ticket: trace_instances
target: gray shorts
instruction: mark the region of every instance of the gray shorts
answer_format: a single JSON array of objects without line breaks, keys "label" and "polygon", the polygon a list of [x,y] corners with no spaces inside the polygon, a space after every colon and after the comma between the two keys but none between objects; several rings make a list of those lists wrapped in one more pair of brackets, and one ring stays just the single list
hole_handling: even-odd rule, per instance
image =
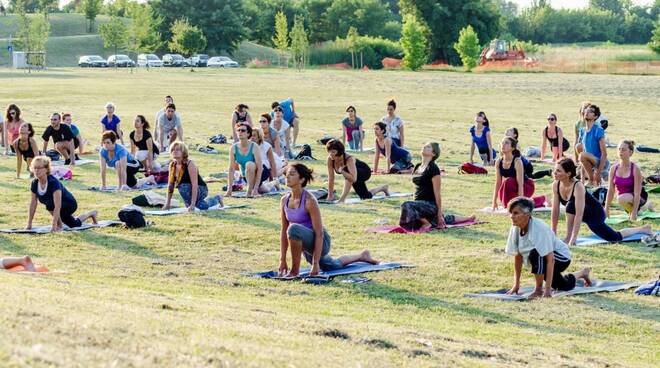
[{"label": "gray shorts", "polygon": [[[302,242],[303,254],[308,263],[312,264],[315,236],[314,231],[300,224],[290,224],[287,230],[287,237],[292,240],[297,240]],[[323,243],[321,257],[319,264],[322,271],[329,271],[342,268],[343,266],[340,261],[329,256],[329,252],[331,248],[331,237],[324,228],[323,230]]]}]

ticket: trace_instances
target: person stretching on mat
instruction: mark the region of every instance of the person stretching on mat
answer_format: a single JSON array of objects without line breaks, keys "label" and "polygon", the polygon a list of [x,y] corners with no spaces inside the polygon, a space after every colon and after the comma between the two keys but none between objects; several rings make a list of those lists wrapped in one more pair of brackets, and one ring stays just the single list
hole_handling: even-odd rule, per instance
[{"label": "person stretching on mat", "polygon": [[563,157],[563,153],[569,149],[569,145],[568,140],[565,140],[562,129],[557,126],[557,117],[555,113],[550,113],[547,119],[547,126],[542,130],[541,160],[544,160],[548,142],[549,140],[552,154],[552,161],[555,162]]},{"label": "person stretching on mat", "polygon": [[31,272],[35,272],[37,271],[30,257],[26,255],[21,257],[10,257],[0,258],[0,269],[4,269],[8,270],[18,266],[22,266],[26,271]]},{"label": "person stretching on mat", "polygon": [[470,151],[470,163],[474,164],[474,158],[475,148],[477,149],[484,166],[494,166],[496,153],[492,146],[491,135],[489,125],[489,121],[484,112],[478,112],[476,115],[474,120],[475,124],[469,129],[472,140]]},{"label": "person stretching on mat", "polygon": [[263,133],[263,137],[264,141],[270,144],[276,155],[284,159],[283,152],[281,144],[278,133],[270,124],[272,119],[270,114],[265,113],[260,116],[259,122]]},{"label": "person stretching on mat", "polygon": [[122,145],[124,145],[123,136],[123,132],[120,126],[121,120],[115,113],[115,106],[112,102],[108,102],[105,106],[106,109],[106,113],[101,120],[102,132],[108,131],[112,131],[116,134]]},{"label": "person stretching on mat", "polygon": [[249,109],[248,105],[241,103],[236,106],[235,110],[232,114],[231,122],[233,142],[238,142],[238,136],[236,132],[236,127],[238,123],[247,123],[251,127],[253,127],[252,119],[249,113]]},{"label": "person stretching on mat", "polygon": [[[525,156],[521,154],[520,158],[522,162],[525,173],[528,177],[535,180],[542,178],[546,176],[552,176],[552,169],[542,170],[534,173],[534,169],[533,165]],[[511,137],[518,141],[519,141],[519,130],[515,127],[510,127],[505,130],[505,136]]]},{"label": "person stretching on mat", "polygon": [[283,168],[284,164],[282,159],[276,156],[270,144],[263,139],[263,131],[259,128],[252,130],[251,140],[259,145],[263,167],[259,192],[264,193],[270,192],[274,189],[279,189],[279,181],[277,180],[283,173]]},{"label": "person stretching on mat", "polygon": [[599,186],[602,179],[602,173],[609,169],[609,162],[607,159],[607,153],[604,129],[599,125],[595,123],[601,113],[599,107],[595,105],[591,105],[586,109],[585,116],[586,126],[580,130],[579,143],[575,148],[578,153],[578,159],[581,164],[582,170],[582,180],[593,186]]},{"label": "person stretching on mat", "polygon": [[296,147],[296,144],[299,132],[300,126],[300,117],[295,110],[295,106],[293,98],[289,98],[279,102],[276,101],[271,104],[271,108],[274,112],[272,115],[274,118],[276,114],[276,110],[279,106],[283,111],[283,118],[292,128],[292,147]]},{"label": "person stretching on mat", "polygon": [[[280,239],[280,259],[278,271],[278,275],[285,277],[297,277],[300,271],[301,255],[312,265],[310,276],[316,276],[322,271],[329,271],[342,268],[351,263],[360,262],[375,264],[380,263],[373,258],[368,250],[363,250],[360,254],[342,256],[334,259],[329,255],[331,247],[331,237],[323,226],[319,205],[315,197],[305,188],[309,182],[313,180],[312,170],[300,163],[288,165],[285,172],[286,184],[292,191],[282,197],[280,205],[281,224]],[[291,269],[287,263],[287,253],[290,248],[291,256]]]},{"label": "person stretching on mat", "polygon": [[[23,160],[27,163],[28,172],[32,161],[39,153],[35,139],[33,137],[35,133],[31,123],[23,123],[20,128],[19,132],[19,136],[13,143],[13,148],[16,155],[17,163],[16,174],[16,178],[19,179]],[[31,172],[30,177],[34,176]]]},{"label": "person stretching on mat", "polygon": [[145,173],[148,177],[153,172],[160,172],[160,167],[156,159],[159,154],[159,149],[152,136],[151,132],[149,131],[150,125],[149,123],[143,115],[137,115],[134,120],[134,126],[135,130],[130,133],[129,137],[131,144],[131,153],[141,164],[145,169]]},{"label": "person stretching on mat", "polygon": [[342,120],[342,142],[345,146],[347,140],[351,150],[356,151],[362,151],[363,149],[364,131],[362,127],[363,123],[362,119],[356,116],[356,110],[354,106],[349,106],[346,110],[348,116]]},{"label": "person stretching on mat", "polygon": [[[502,139],[500,148],[502,156],[496,160],[496,178],[493,195],[492,204],[493,211],[498,208],[498,199],[506,209],[510,200],[515,197],[520,196],[530,197],[534,194],[535,185],[533,180],[528,178],[524,169],[523,162],[520,158],[520,153],[517,147],[518,141],[511,137],[507,136]],[[546,198],[538,200],[541,207]]]},{"label": "person stretching on mat", "polygon": [[636,221],[638,213],[646,209],[653,210],[653,206],[648,199],[648,195],[643,186],[643,177],[640,168],[631,161],[635,146],[634,141],[628,140],[623,140],[619,143],[618,150],[619,162],[610,168],[609,177],[609,185],[605,205],[605,212],[607,217],[610,217],[610,208],[616,189],[619,206],[623,208],[629,215],[630,221]]},{"label": "person stretching on mat", "polygon": [[404,122],[396,113],[397,104],[393,99],[387,102],[386,112],[388,113],[380,121],[385,124],[387,128],[388,135],[393,142],[398,146],[404,148]]},{"label": "person stretching on mat", "polygon": [[416,165],[412,174],[412,182],[415,189],[414,194],[414,200],[402,203],[399,225],[408,230],[416,230],[420,229],[425,230],[433,228],[444,228],[448,224],[460,223],[474,220],[476,216],[465,217],[448,214],[444,214],[442,206],[441,191],[441,173],[436,161],[440,154],[440,145],[435,142],[429,142],[424,145],[421,150],[422,162]]},{"label": "person stretching on mat", "polygon": [[273,110],[274,116],[270,124],[270,126],[276,131],[279,138],[280,144],[280,149],[283,157],[290,159],[294,158],[291,148],[291,137],[290,133],[291,129],[289,124],[284,118],[283,108],[280,106],[276,106]]},{"label": "person stretching on mat", "polygon": [[71,130],[74,136],[74,148],[78,149],[78,153],[83,154],[88,153],[92,152],[85,152],[84,149],[85,141],[81,134],[79,129],[73,122],[71,113],[63,112],[62,115],[62,122],[68,126]]},{"label": "person stretching on mat", "polygon": [[165,205],[163,206],[162,210],[168,210],[170,207],[172,196],[176,187],[190,213],[197,208],[201,210],[206,210],[210,207],[217,205],[223,206],[222,196],[218,195],[206,199],[208,195],[208,189],[207,185],[199,173],[197,166],[193,161],[188,159],[189,155],[188,149],[184,143],[180,141],[175,141],[170,145],[169,149],[172,159],[169,165],[168,191]]},{"label": "person stretching on mat", "polygon": [[48,150],[48,144],[51,136],[53,140],[55,150],[63,156],[65,160],[65,165],[75,166],[75,153],[74,135],[70,128],[66,125],[61,123],[61,115],[58,113],[52,113],[50,121],[51,119],[50,125],[45,130],[42,136],[43,142],[44,140],[42,151],[45,154]]},{"label": "person stretching on mat", "polygon": [[386,124],[382,122],[378,122],[374,124],[375,141],[374,144],[375,149],[374,156],[374,167],[373,172],[378,172],[378,167],[379,159],[382,154],[386,159],[386,173],[393,173],[404,174],[412,172],[413,166],[411,156],[409,152],[403,148],[399,147],[394,141],[389,138],[387,130]]},{"label": "person stretching on mat", "polygon": [[506,253],[514,257],[514,286],[505,294],[510,295],[517,295],[520,288],[520,280],[523,264],[531,267],[531,271],[535,278],[535,288],[529,298],[552,297],[552,290],[569,291],[575,288],[577,279],[583,279],[585,287],[591,286],[590,274],[591,269],[586,267],[576,273],[561,275],[571,264],[571,256],[567,245],[559,239],[555,235],[548,225],[543,221],[532,216],[534,204],[531,199],[524,197],[516,197],[509,202],[508,210],[512,224],[510,229],[506,247]]},{"label": "person stretching on mat", "polygon": [[32,229],[33,221],[37,207],[38,202],[41,202],[52,215],[52,224],[51,231],[55,232],[63,229],[63,224],[71,228],[80,227],[85,220],[90,219],[95,225],[97,222],[97,210],[87,212],[77,217],[73,216],[77,209],[77,201],[73,196],[58,179],[51,175],[51,159],[45,156],[36,156],[31,163],[31,170],[35,177],[31,184],[31,191],[32,193],[26,229],[28,230]]},{"label": "person stretching on mat", "polygon": [[606,216],[603,208],[599,202],[587,191],[582,183],[576,179],[576,166],[571,158],[563,158],[556,164],[554,172],[555,180],[553,184],[553,189],[552,220],[552,230],[556,235],[560,212],[560,203],[566,206],[566,219],[567,231],[563,241],[569,245],[576,245],[581,223],[585,222],[592,232],[599,237],[609,242],[619,242],[626,237],[638,233],[652,235],[653,232],[650,225],[632,228],[626,228],[619,231],[614,230],[605,223]]},{"label": "person stretching on mat", "polygon": [[335,175],[342,175],[344,178],[344,184],[342,192],[338,201],[340,203],[344,202],[349,193],[351,185],[360,199],[369,199],[378,193],[383,192],[385,196],[389,196],[388,185],[383,185],[369,190],[366,185],[371,176],[371,169],[366,163],[352,156],[346,154],[344,145],[340,140],[332,139],[326,143],[326,149],[328,153],[327,163],[328,177],[328,201],[334,201],[334,193]]},{"label": "person stretching on mat", "polygon": [[17,139],[20,132],[20,127],[25,121],[21,117],[21,111],[19,107],[14,104],[9,104],[6,110],[4,122],[1,115],[0,118],[0,130],[2,133],[0,136],[2,143],[5,149],[5,154],[8,154],[11,144]]},{"label": "person stretching on mat", "polygon": [[229,156],[230,162],[228,172],[228,181],[226,197],[232,196],[235,166],[240,166],[241,174],[246,181],[248,186],[246,196],[251,197],[259,195],[259,189],[260,185],[263,181],[262,179],[263,165],[261,152],[258,144],[250,140],[253,131],[251,126],[246,123],[240,123],[236,125],[236,130],[239,140],[230,147],[229,152]]},{"label": "person stretching on mat", "polygon": [[120,191],[133,189],[137,189],[146,185],[157,185],[155,178],[153,174],[138,180],[135,176],[143,166],[133,156],[123,145],[116,143],[117,137],[114,131],[105,131],[102,136],[102,147],[99,153],[102,184],[101,190],[107,190],[106,179],[106,171],[108,166],[115,169],[117,174],[118,182],[117,190]]}]

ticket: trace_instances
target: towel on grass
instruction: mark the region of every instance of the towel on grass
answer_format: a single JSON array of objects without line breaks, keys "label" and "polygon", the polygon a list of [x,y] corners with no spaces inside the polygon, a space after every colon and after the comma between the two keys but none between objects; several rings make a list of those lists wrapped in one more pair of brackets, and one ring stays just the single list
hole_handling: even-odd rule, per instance
[{"label": "towel on grass", "polygon": [[[483,208],[478,210],[478,212],[494,215],[507,215],[509,214],[507,209],[502,207],[498,207],[495,211],[492,207],[485,207]],[[552,207],[546,206],[542,207],[540,207],[534,208],[533,212],[537,213],[548,212],[548,213],[552,211]],[[565,206],[560,206],[560,210],[563,211],[565,210]]]},{"label": "towel on grass", "polygon": [[[601,238],[596,235],[586,236],[578,237],[576,241],[576,246],[587,246],[603,244],[610,244],[613,242],[609,242]],[[622,242],[637,242],[639,241],[648,234],[636,233],[624,238],[623,238]],[[660,234],[660,232],[656,232],[656,234]]]},{"label": "towel on grass", "polygon": [[[98,228],[112,226],[120,225],[124,224],[120,221],[105,220],[103,221],[99,221],[98,224],[85,223],[79,227],[70,228],[65,225],[63,227],[63,231],[79,231],[86,230],[94,228]],[[0,232],[5,233],[30,234],[45,234],[51,232],[51,226],[49,225],[47,226],[36,226],[29,230],[23,229],[0,229]]]},{"label": "towel on grass", "polygon": [[[409,230],[404,228],[400,226],[391,225],[367,229],[366,232],[377,233],[398,233],[415,234],[424,233],[437,230],[443,230],[445,229],[433,228],[422,230],[421,229],[415,230]],[[446,228],[464,227],[474,225],[486,223],[475,219],[476,220],[467,221],[450,225],[446,225]]]},{"label": "towel on grass", "polygon": [[[592,286],[588,287],[584,286],[583,280],[578,280],[575,289],[568,291],[553,291],[553,297],[559,297],[569,295],[574,295],[603,292],[611,292],[625,290],[636,287],[640,284],[636,282],[624,282],[601,280],[592,280]],[[464,296],[469,297],[494,299],[508,301],[521,301],[530,300],[529,296],[534,290],[534,286],[521,287],[518,295],[506,295],[506,292],[510,289],[500,289],[495,291],[474,293],[465,293]]]}]

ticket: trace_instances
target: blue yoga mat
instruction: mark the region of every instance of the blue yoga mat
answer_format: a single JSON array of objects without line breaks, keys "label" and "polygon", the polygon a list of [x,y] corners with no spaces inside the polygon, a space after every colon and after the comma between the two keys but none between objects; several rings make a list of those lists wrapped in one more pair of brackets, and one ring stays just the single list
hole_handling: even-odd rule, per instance
[{"label": "blue yoga mat", "polygon": [[[595,235],[589,235],[591,236],[579,237],[576,241],[576,246],[588,246],[602,244],[606,244],[611,243]],[[624,238],[623,238],[622,242],[639,242],[644,237],[648,235],[641,233],[637,233]],[[656,232],[656,234],[660,234],[660,232]]]},{"label": "blue yoga mat", "polygon": [[[392,262],[388,263],[382,263],[377,265],[361,262],[357,262],[340,269],[320,273],[316,278],[324,279],[328,280],[336,276],[387,270],[409,267],[415,267],[410,265],[406,265],[399,263]],[[247,275],[254,277],[267,278],[273,279],[288,280],[290,279],[279,277],[277,271],[268,271],[264,272],[248,273]],[[303,279],[308,278],[310,270],[309,268],[301,270],[298,279]]]}]

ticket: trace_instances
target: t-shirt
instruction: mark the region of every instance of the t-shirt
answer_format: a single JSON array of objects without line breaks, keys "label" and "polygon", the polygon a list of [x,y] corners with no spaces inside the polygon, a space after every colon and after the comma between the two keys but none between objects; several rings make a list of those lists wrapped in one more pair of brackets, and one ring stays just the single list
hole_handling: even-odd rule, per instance
[{"label": "t-shirt", "polygon": [[536,249],[540,256],[545,256],[553,251],[557,260],[566,261],[571,259],[570,253],[568,247],[564,242],[557,238],[548,225],[542,220],[532,217],[528,226],[528,232],[523,236],[520,235],[520,228],[513,226],[510,229],[506,247],[506,253],[512,255],[521,254],[526,265],[529,265],[528,257],[531,250]]},{"label": "t-shirt", "polygon": [[342,120],[342,126],[346,128],[347,132],[347,138],[348,142],[353,140],[352,133],[353,131],[358,130],[360,129],[363,124],[363,122],[359,117],[355,117],[355,121],[352,125],[348,117],[347,117]]},{"label": "t-shirt", "polygon": [[479,136],[476,135],[476,126],[472,126],[469,130],[473,141],[479,149],[483,149],[487,150],[488,148],[488,144],[487,133],[491,131],[490,130],[488,126],[483,126],[481,135]]},{"label": "t-shirt", "polygon": [[274,129],[276,131],[280,141],[280,145],[282,150],[286,150],[286,132],[289,128],[290,127],[289,123],[285,120],[283,120],[281,124],[281,129],[280,127],[279,132],[275,126],[274,127],[274,122],[271,122],[270,127]]},{"label": "t-shirt", "polygon": [[440,170],[435,162],[430,162],[423,172],[419,173],[417,170],[421,164],[415,165],[414,171],[412,177],[412,181],[415,187],[414,200],[421,200],[435,203],[436,201],[435,192],[433,186],[432,178],[440,174]]},{"label": "t-shirt", "polygon": [[113,131],[118,134],[118,130],[117,128],[121,121],[119,117],[118,116],[113,114],[113,116],[111,120],[109,122],[107,114],[101,120],[102,125],[103,125],[105,130],[109,131]]},{"label": "t-shirt", "polygon": [[400,139],[399,127],[403,126],[404,122],[397,114],[390,120],[389,116],[387,115],[381,119],[381,122],[385,123],[387,127],[386,133],[388,137],[395,139]]},{"label": "t-shirt", "polygon": [[[261,154],[262,162],[265,167],[269,169],[271,168],[267,153],[269,152],[267,151],[272,149],[272,148],[271,144],[265,141],[264,140],[260,146],[259,146]],[[283,164],[283,160],[276,154],[274,150],[272,150],[273,157],[276,165],[276,167],[279,171]]]},{"label": "t-shirt", "polygon": [[161,115],[157,123],[161,128],[163,134],[168,134],[166,133],[181,126],[181,121],[178,115],[174,113],[172,119],[168,119],[166,114],[162,114],[164,115]]},{"label": "t-shirt", "polygon": [[100,152],[101,157],[103,158],[108,166],[114,168],[116,164],[120,160],[125,157],[127,158],[127,166],[135,167],[139,166],[139,164],[125,147],[119,143],[115,143],[114,157],[111,160],[109,157],[109,152],[104,148],[101,149]]},{"label": "t-shirt", "polygon": [[40,194],[38,190],[39,183],[38,179],[34,179],[31,184],[31,192],[36,194],[40,203],[44,204],[49,211],[53,211],[55,207],[53,195],[55,191],[60,190],[62,191],[61,202],[62,207],[75,205],[76,202],[73,196],[64,186],[61,182],[52,175],[48,175],[47,180],[47,187],[45,193]]},{"label": "t-shirt", "polygon": [[[136,141],[134,137],[135,137],[135,131],[133,131],[129,134],[129,138],[138,149],[139,150],[144,151],[148,151],[147,141],[152,137],[151,133],[147,130],[143,130],[142,137],[141,141]],[[156,144],[155,143],[152,138],[152,149],[154,154],[159,154],[159,151]]]},{"label": "t-shirt", "polygon": [[52,137],[54,144],[63,141],[69,141],[74,139],[74,136],[70,128],[65,124],[60,124],[58,129],[56,131],[50,124],[46,129],[42,135],[43,141],[48,141]]},{"label": "t-shirt", "polygon": [[581,129],[579,137],[578,142],[583,144],[585,151],[593,155],[597,158],[600,159],[602,153],[599,143],[601,139],[604,139],[605,135],[604,130],[599,126],[594,124],[589,132],[586,131],[586,127]]},{"label": "t-shirt", "polygon": [[71,123],[70,128],[74,137],[78,136],[80,133],[79,128],[74,124],[72,124]]},{"label": "t-shirt", "polygon": [[[165,108],[163,108],[156,113],[154,121],[157,122],[158,122],[161,116],[165,114]],[[178,117],[180,122],[182,122],[182,119],[180,114],[177,110],[173,113]]]},{"label": "t-shirt", "polygon": [[[579,138],[580,130],[586,127],[586,123],[582,120],[577,120],[575,124],[575,133]],[[594,125],[601,126],[600,122],[600,118],[596,121],[595,120]]]},{"label": "t-shirt", "polygon": [[283,119],[289,122],[293,121],[294,117],[294,113],[292,105],[293,105],[293,98],[289,98],[285,100],[278,103],[283,110]]}]

